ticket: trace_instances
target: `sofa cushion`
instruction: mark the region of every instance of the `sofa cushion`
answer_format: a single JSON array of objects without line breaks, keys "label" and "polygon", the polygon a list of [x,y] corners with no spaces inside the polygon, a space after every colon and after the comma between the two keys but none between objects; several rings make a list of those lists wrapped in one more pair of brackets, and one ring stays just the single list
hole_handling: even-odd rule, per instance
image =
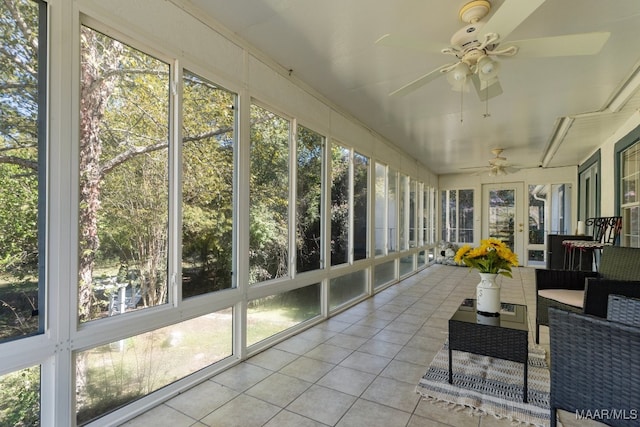
[{"label": "sofa cushion", "polygon": [[538,291],[538,295],[544,298],[554,300],[564,304],[582,308],[584,301],[584,290],[553,289],[544,289]]}]

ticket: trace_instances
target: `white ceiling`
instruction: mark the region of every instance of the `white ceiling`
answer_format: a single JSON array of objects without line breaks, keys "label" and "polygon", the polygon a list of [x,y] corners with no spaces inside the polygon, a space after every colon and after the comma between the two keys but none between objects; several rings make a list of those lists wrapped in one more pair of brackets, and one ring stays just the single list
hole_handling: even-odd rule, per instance
[{"label": "white ceiling", "polygon": [[[443,48],[448,47],[451,36],[465,25],[458,17],[458,12],[467,0],[189,0],[197,7],[285,68],[307,84],[404,150],[438,174],[466,172],[460,168],[484,166],[491,157],[491,148],[502,147],[509,162],[521,167],[537,167],[560,117],[577,116],[563,143],[548,166],[578,165],[640,106],[635,98],[618,114],[606,112],[607,102],[636,68],[640,58],[640,0],[547,0],[507,37],[507,41],[599,31],[611,32],[611,36],[598,55],[535,59],[501,58],[500,80],[504,94],[489,100],[488,104],[481,102],[473,91],[463,94],[452,91],[446,78],[440,78],[403,97],[388,97],[389,93],[455,58],[438,52],[430,53],[415,49],[375,45],[375,41],[386,34],[427,42]],[[524,0],[491,0],[492,9],[486,20],[506,1],[528,1]],[[491,117],[484,118],[487,107]]]}]

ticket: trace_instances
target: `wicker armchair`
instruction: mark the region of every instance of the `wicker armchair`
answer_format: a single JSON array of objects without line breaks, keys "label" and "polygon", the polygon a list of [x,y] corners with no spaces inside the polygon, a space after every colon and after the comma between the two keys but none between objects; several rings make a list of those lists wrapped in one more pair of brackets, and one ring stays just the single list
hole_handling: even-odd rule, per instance
[{"label": "wicker armchair", "polygon": [[593,419],[614,426],[637,426],[640,415],[640,370],[637,365],[640,358],[640,324],[636,323],[632,325],[620,322],[638,322],[640,318],[640,301],[618,296],[609,296],[609,320],[588,315],[574,313],[554,308],[549,308],[550,328],[550,409],[551,427],[556,427],[558,409],[571,412],[574,417],[580,416]]},{"label": "wicker armchair", "polygon": [[605,318],[607,311],[607,299],[609,294],[618,294],[633,297],[640,297],[640,248],[608,246],[603,249],[599,272],[563,270],[548,270],[540,269],[536,270],[536,343],[539,343],[539,329],[541,325],[549,326],[548,309],[554,307],[578,313],[586,313]]}]

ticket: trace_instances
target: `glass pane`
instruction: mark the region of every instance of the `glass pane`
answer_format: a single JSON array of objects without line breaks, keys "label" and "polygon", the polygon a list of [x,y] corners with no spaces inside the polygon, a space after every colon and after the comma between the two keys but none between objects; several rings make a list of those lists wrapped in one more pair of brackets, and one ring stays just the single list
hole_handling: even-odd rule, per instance
[{"label": "glass pane", "polygon": [[396,252],[397,250],[398,235],[397,230],[398,225],[397,212],[398,204],[397,187],[397,172],[389,169],[388,180],[388,209],[387,213],[388,223],[388,231],[387,238],[388,252]]},{"label": "glass pane", "polygon": [[0,425],[5,426],[40,426],[40,366],[32,367],[0,376]]},{"label": "glass pane", "polygon": [[76,407],[78,424],[86,423],[197,371],[232,355],[232,318],[232,308],[194,318],[183,322],[84,351],[75,354],[76,366]]},{"label": "glass pane", "polygon": [[398,194],[399,216],[398,214],[399,224],[398,228],[399,236],[399,244],[400,250],[404,250],[408,249],[409,209],[409,177],[400,173],[399,191]]},{"label": "glass pane", "polygon": [[289,155],[290,121],[253,104],[251,110],[250,186],[250,222],[249,283],[255,283],[288,275],[288,239],[289,179]]},{"label": "glass pane", "polygon": [[376,265],[374,271],[374,287],[378,287],[387,284],[395,279],[395,261],[390,261],[385,263]]},{"label": "glass pane", "polygon": [[232,287],[233,227],[233,190],[235,129],[234,95],[185,70],[183,99],[182,202],[183,223],[182,230],[182,294],[183,298]]},{"label": "glass pane", "polygon": [[333,310],[342,305],[356,298],[365,294],[367,285],[367,270],[361,270],[356,272],[335,278],[330,280],[329,301],[329,309]]},{"label": "glass pane", "polygon": [[296,216],[296,269],[297,273],[320,269],[321,254],[322,248],[321,243],[322,171],[324,136],[298,125],[297,134],[297,190],[296,205],[297,209]]},{"label": "glass pane", "polygon": [[458,209],[459,217],[458,216],[459,231],[458,242],[470,243],[474,241],[473,229],[474,211],[474,190],[459,190],[458,194],[459,198],[459,211]]},{"label": "glass pane", "polygon": [[375,169],[375,255],[386,255],[386,229],[385,225],[387,210],[386,181],[386,166],[376,162]]},{"label": "glass pane", "polygon": [[510,189],[504,190],[490,190],[489,195],[489,237],[497,238],[502,241],[513,251],[514,237],[515,199],[515,191]]},{"label": "glass pane", "polygon": [[623,222],[622,241],[622,246],[640,247],[640,206],[634,206],[632,207],[626,207],[622,209]]},{"label": "glass pane", "polygon": [[78,315],[81,322],[117,313],[115,299],[124,287],[132,298],[126,303],[126,310],[167,303],[168,201],[169,65],[103,34],[83,26],[81,30],[81,77],[79,173],[80,179],[79,224],[79,264]]},{"label": "glass pane", "polygon": [[571,192],[572,186],[569,184],[555,184],[551,186],[551,234],[572,234],[571,217]]},{"label": "glass pane", "polygon": [[437,196],[437,192],[435,188],[431,188],[430,192],[431,204],[430,206],[432,207],[430,214],[431,234],[430,243],[435,243],[436,239],[436,216]]},{"label": "glass pane", "polygon": [[457,220],[458,222],[457,213],[458,208],[457,203],[457,190],[449,190],[448,211],[448,220],[447,224],[448,232],[448,240],[446,241],[455,242],[457,239],[457,233],[458,227]]},{"label": "glass pane", "polygon": [[416,187],[417,183],[413,180],[410,180],[409,195],[409,216],[408,220],[409,232],[409,247],[416,247],[417,243],[417,229],[416,218],[417,210]]},{"label": "glass pane", "polygon": [[331,265],[337,265],[348,262],[349,248],[349,180],[350,150],[337,145],[333,145],[331,158],[332,163],[331,208]]},{"label": "glass pane", "polygon": [[353,164],[353,173],[354,177],[353,182],[353,233],[354,237],[353,250],[353,255],[354,261],[364,259],[368,256],[367,250],[368,232],[368,224],[367,219],[368,215],[368,182],[369,158],[358,153],[354,153]]},{"label": "glass pane", "polygon": [[531,262],[544,262],[544,251],[542,250],[528,250],[528,261]]},{"label": "glass pane", "polygon": [[317,283],[305,287],[249,301],[247,312],[247,347],[252,345],[315,317],[321,315],[320,295],[321,285]]},{"label": "glass pane", "polygon": [[640,143],[636,143],[622,153],[622,204],[637,203],[640,199],[638,195],[638,191],[640,188]]},{"label": "glass pane", "polygon": [[[44,314],[39,309],[44,302],[39,296],[44,294],[44,275],[40,275],[39,266],[44,266],[44,235],[45,216],[39,214],[39,210],[44,214],[45,199],[46,107],[46,63],[40,63],[39,58],[46,58],[46,44],[38,38],[45,38],[47,34],[40,34],[40,11],[45,21],[46,4],[30,1],[0,2],[0,90],[0,207],[2,211],[0,215],[0,302],[0,341],[44,331]],[[8,8],[12,2],[15,14]]]},{"label": "glass pane", "polygon": [[418,268],[422,267],[423,266],[427,263],[427,255],[426,250],[423,250],[419,252],[417,258],[417,262]]},{"label": "glass pane", "polygon": [[448,230],[449,228],[447,219],[448,207],[447,209],[448,203],[447,191],[441,191],[441,210],[440,208],[441,216],[441,228],[442,226],[441,234],[441,239],[444,241],[449,241],[448,234]]},{"label": "glass pane", "polygon": [[529,229],[528,244],[544,244],[545,217],[546,203],[546,186],[542,185],[529,185],[529,213],[528,217],[529,225]]},{"label": "glass pane", "polygon": [[403,276],[407,274],[412,272],[414,269],[414,257],[413,255],[409,255],[404,257],[400,258],[400,276]]}]

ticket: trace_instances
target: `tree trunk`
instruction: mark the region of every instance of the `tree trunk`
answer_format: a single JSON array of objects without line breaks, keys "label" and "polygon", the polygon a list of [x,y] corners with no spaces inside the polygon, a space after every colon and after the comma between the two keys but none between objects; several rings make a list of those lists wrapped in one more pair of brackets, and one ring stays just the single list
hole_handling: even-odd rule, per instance
[{"label": "tree trunk", "polygon": [[118,42],[112,42],[110,46],[103,46],[101,50],[94,31],[83,30],[81,36],[83,40],[82,47],[81,97],[80,102],[80,146],[79,155],[80,187],[79,226],[79,272],[78,315],[80,321],[90,320],[93,300],[93,274],[96,252],[99,247],[98,224],[98,213],[100,206],[100,185],[103,178],[101,167],[102,142],[100,136],[101,124],[107,102],[114,89],[116,80],[115,76],[104,78],[105,67],[117,68],[122,47]]}]

